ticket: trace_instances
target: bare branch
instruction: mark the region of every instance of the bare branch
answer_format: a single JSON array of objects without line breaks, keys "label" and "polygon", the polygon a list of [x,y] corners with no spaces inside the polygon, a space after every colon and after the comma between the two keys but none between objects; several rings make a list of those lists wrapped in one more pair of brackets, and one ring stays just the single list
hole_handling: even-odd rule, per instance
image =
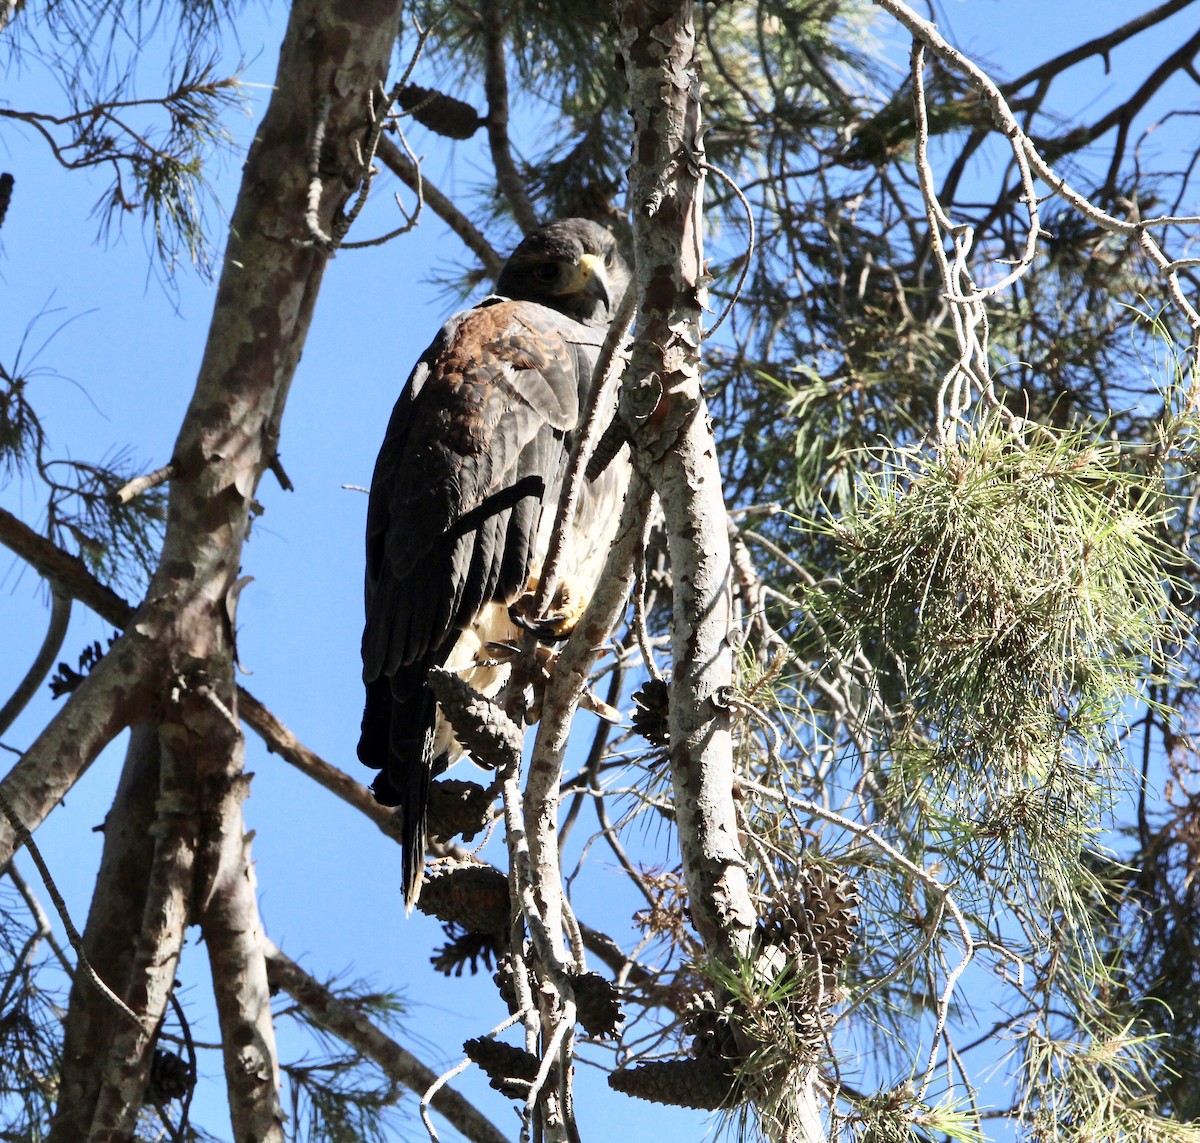
[{"label": "bare branch", "polygon": [[385,135],[379,142],[378,156],[393,173],[415,191],[420,189],[425,202],[449,227],[479,259],[489,277],[497,278],[503,266],[503,260],[483,235],[447,196],[425,178],[416,163]]},{"label": "bare branch", "polygon": [[[972,87],[983,97],[997,126],[1009,141],[1019,167],[1026,167],[1077,211],[1106,232],[1135,238],[1164,276],[1168,295],[1183,314],[1194,334],[1200,334],[1200,312],[1184,294],[1178,277],[1179,271],[1153,235],[1154,231],[1185,220],[1157,218],[1119,219],[1094,205],[1052,169],[1020,126],[1002,92],[986,73],[946,42],[932,23],[923,19],[901,0],[874,0],[878,5],[893,15],[921,43],[951,68],[964,75]],[[1026,205],[1031,208],[1037,199],[1026,190]],[[1003,285],[996,283],[979,292],[993,293]],[[1005,285],[1021,275],[1019,268],[1005,280]]]},{"label": "bare branch", "polygon": [[486,126],[497,182],[522,232],[528,235],[539,226],[539,220],[527,192],[524,181],[512,157],[508,128],[509,108],[506,59],[504,41],[506,19],[498,0],[482,0],[480,11],[484,45],[484,86],[488,107]]},{"label": "bare branch", "polygon": [[159,469],[130,481],[111,495],[111,499],[114,504],[119,506],[127,504],[144,493],[170,480],[175,472],[173,463],[169,463]]},{"label": "bare branch", "polygon": [[133,607],[113,591],[94,577],[80,558],[71,555],[4,509],[0,507],[0,543],[7,547],[65,594],[77,599],[116,627],[125,627],[133,613]]},{"label": "bare branch", "polygon": [[71,611],[71,597],[56,588],[51,584],[51,612],[47,631],[42,644],[30,667],[12,695],[0,710],[0,735],[4,734],[35,694],[54,665],[60,652],[68,629]]},{"label": "bare branch", "polygon": [[303,745],[261,702],[246,690],[238,688],[238,713],[260,736],[270,752],[278,754],[303,773],[369,818],[383,833],[397,841],[401,839],[401,831],[394,811],[380,805],[366,787],[339,768],[326,761]]},{"label": "bare branch", "polygon": [[1002,84],[1002,90],[1007,94],[1014,94],[1033,83],[1041,85],[1078,63],[1094,56],[1103,57],[1107,71],[1112,50],[1148,28],[1160,23],[1193,4],[1197,0],[1168,0],[1156,7],[1133,18],[1109,32],[1091,39],[1037,66],[1013,80]]},{"label": "bare branch", "polygon": [[[435,1072],[369,1021],[366,1016],[340,1000],[327,988],[305,971],[264,937],[268,977],[272,988],[283,990],[297,1002],[312,1019],[378,1065],[391,1079],[417,1093],[424,1093],[438,1078]],[[432,1106],[468,1139],[480,1143],[505,1143],[506,1137],[454,1088],[443,1086],[432,1098]]]}]

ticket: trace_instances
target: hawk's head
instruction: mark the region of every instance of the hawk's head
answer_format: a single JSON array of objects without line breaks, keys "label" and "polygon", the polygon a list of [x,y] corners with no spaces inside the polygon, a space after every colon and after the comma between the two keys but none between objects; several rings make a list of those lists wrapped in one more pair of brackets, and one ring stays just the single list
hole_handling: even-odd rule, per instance
[{"label": "hawk's head", "polygon": [[619,253],[614,236],[603,227],[588,220],[575,218],[548,223],[525,237],[508,260],[497,281],[496,293],[512,299],[537,302],[581,321],[609,323],[620,303],[629,279],[629,271]]}]

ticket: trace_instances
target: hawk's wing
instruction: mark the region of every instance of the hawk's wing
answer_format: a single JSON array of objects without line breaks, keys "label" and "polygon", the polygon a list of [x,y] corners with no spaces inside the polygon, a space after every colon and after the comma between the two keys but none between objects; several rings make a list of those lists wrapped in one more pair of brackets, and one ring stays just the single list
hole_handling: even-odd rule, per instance
[{"label": "hawk's wing", "polygon": [[574,429],[605,329],[586,325],[533,302],[496,300],[451,319],[419,361],[394,410],[373,476],[367,524],[366,619],[362,650],[368,696],[358,754],[363,762],[383,770],[373,787],[380,802],[405,806],[406,861],[423,862],[424,809],[428,791],[435,706],[426,684],[427,669],[444,661],[459,635],[490,601],[512,602],[524,590],[531,570],[539,570],[544,553],[536,550],[543,505],[556,503]]}]

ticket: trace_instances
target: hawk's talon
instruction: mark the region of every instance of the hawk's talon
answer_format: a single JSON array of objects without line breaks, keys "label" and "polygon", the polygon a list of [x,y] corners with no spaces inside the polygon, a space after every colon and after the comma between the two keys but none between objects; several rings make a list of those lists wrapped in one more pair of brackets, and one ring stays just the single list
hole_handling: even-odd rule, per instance
[{"label": "hawk's talon", "polygon": [[529,590],[509,606],[509,617],[518,626],[533,633],[542,642],[561,642],[570,636],[582,614],[582,608],[571,607],[570,593],[564,585],[556,594],[554,602],[558,608],[540,617],[533,614],[533,609],[536,599],[536,590]]}]

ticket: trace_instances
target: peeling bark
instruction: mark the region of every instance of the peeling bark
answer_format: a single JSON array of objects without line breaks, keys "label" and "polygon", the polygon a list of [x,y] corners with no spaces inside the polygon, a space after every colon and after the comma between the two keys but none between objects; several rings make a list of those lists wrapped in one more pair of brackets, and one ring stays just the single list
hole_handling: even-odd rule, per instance
[{"label": "peeling bark", "polygon": [[[319,158],[326,191],[319,212],[326,229],[361,178],[352,143],[366,127],[369,94],[385,77],[401,9],[397,0],[326,3],[306,0],[293,4],[271,100],[247,157],[207,342],[195,390],[172,456],[174,471],[162,554],[147,594],[125,633],[5,781],[20,814],[35,826],[115,732],[152,706],[161,723],[163,754],[154,851],[129,987],[131,1005],[151,1030],[162,1016],[186,924],[199,920],[210,952],[220,1017],[233,1131],[238,1143],[283,1140],[276,1060],[260,926],[241,808],[245,784],[234,672],[233,613],[242,547],[260,478],[274,457],[286,397],[306,336],[326,261],[325,253],[303,243],[309,186],[308,147],[318,115],[325,114],[328,145]],[[150,1038],[127,1027],[114,1036],[88,1138],[117,1140],[127,1133],[141,1102]],[[92,910],[108,908],[98,894]]]},{"label": "peeling bark", "polygon": [[673,673],[670,708],[670,757],[682,856],[693,918],[708,950],[726,961],[745,949],[756,920],[736,829],[729,716],[720,698],[732,681],[729,549],[716,449],[700,385],[700,318],[704,301],[702,248],[699,72],[690,0],[619,0],[618,15],[635,128],[630,187],[639,298],[637,334],[622,407],[632,431],[635,464],[658,493],[666,521],[674,587]]},{"label": "peeling bark", "polygon": [[[153,831],[159,779],[159,746],[156,726],[144,723],[133,730],[116,795],[104,825],[105,844],[91,908],[83,934],[84,952],[102,980],[128,1004],[134,969],[136,947],[146,903],[146,889],[154,854]],[[58,1105],[51,1125],[50,1142],[85,1139],[89,1136],[112,1045],[124,1018],[94,989],[83,974],[77,974],[71,990],[65,1028]]]},{"label": "peeling bark", "polygon": [[[700,131],[700,80],[691,0],[617,0],[617,13],[635,131],[630,187],[639,307],[637,329],[621,410],[631,431],[635,467],[659,494],[667,529],[673,588],[673,670],[670,691],[670,759],[676,819],[691,916],[710,956],[729,964],[747,954],[757,921],[740,846],[733,795],[733,759],[727,696],[732,686],[730,552],[716,447],[700,384],[700,318],[705,301],[701,201],[704,154]],[[811,1073],[799,1075],[781,1119],[772,1114],[762,1126],[776,1136],[808,1142],[824,1138]]]}]

